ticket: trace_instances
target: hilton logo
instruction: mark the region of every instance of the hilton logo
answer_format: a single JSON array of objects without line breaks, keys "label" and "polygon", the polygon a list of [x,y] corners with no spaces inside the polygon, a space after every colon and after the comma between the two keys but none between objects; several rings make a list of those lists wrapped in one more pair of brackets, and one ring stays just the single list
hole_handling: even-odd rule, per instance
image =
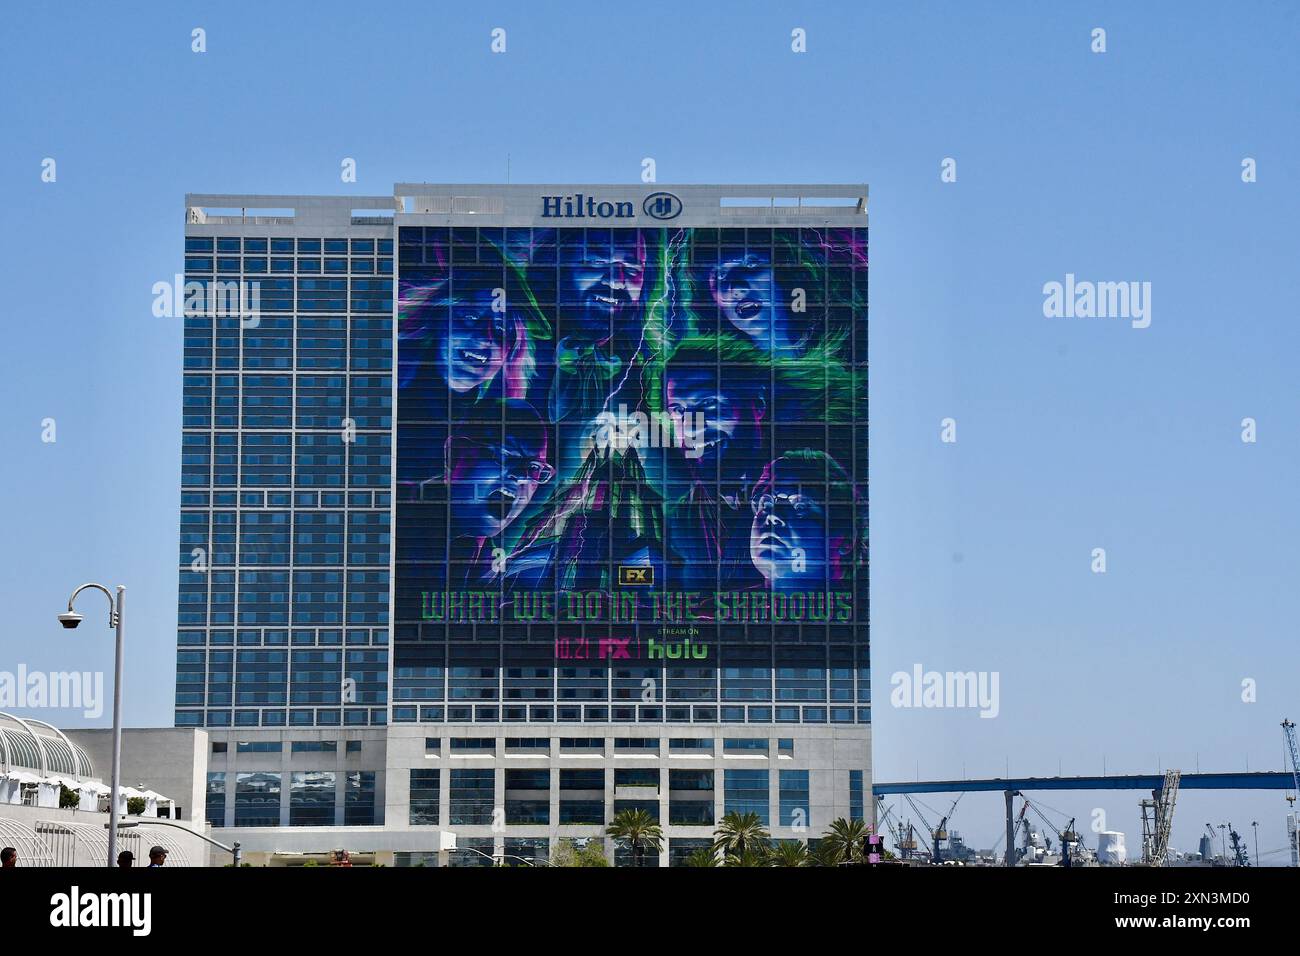
[{"label": "hilton logo", "polygon": [[627,566],[619,565],[619,585],[624,586],[652,586],[654,582],[653,566]]},{"label": "hilton logo", "polygon": [[[635,218],[634,204],[629,201],[607,201],[579,193],[569,196],[543,196],[542,218],[569,218],[630,219]],[[656,220],[671,220],[682,214],[683,205],[679,197],[667,192],[655,192],[646,197],[641,206],[646,216]]]},{"label": "hilton logo", "polygon": [[673,194],[666,192],[656,192],[646,197],[643,203],[643,210],[647,216],[659,220],[667,220],[675,218],[682,212],[683,205],[680,199]]}]

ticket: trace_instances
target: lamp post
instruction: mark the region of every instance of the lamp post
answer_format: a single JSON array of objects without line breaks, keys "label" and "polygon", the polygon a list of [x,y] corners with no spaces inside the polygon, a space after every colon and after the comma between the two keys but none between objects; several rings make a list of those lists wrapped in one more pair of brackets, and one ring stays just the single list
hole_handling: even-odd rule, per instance
[{"label": "lamp post", "polygon": [[[118,803],[120,792],[121,734],[122,728],[121,705],[123,669],[123,646],[124,586],[116,586],[116,599],[106,586],[95,583],[87,583],[78,587],[69,598],[67,612],[58,615],[59,622],[66,629],[75,629],[84,618],[74,611],[74,603],[78,595],[85,589],[96,589],[105,594],[109,602],[109,626],[115,629],[115,661],[110,808],[110,821],[116,822],[118,818]],[[117,827],[112,825],[109,829],[108,867],[115,867],[117,854]]]},{"label": "lamp post", "polygon": [[[152,819],[147,823],[147,827],[164,826],[183,830],[211,845],[232,854],[234,868],[239,868],[242,860],[241,844],[237,841],[228,846],[208,837],[204,834],[179,824]],[[124,829],[140,827],[141,823],[134,821],[118,821],[115,828],[112,823],[104,825],[109,829],[111,834],[115,834],[118,828]]]},{"label": "lamp post", "polygon": [[1255,855],[1255,867],[1259,868],[1258,833],[1258,821],[1252,821],[1252,827],[1254,831]]}]

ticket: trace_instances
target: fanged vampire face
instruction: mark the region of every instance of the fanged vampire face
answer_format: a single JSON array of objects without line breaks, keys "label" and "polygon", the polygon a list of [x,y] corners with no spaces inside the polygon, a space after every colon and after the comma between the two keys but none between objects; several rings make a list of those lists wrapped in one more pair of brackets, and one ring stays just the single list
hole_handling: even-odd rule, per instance
[{"label": "fanged vampire face", "polygon": [[528,506],[539,487],[553,479],[555,468],[547,462],[547,442],[543,436],[530,429],[491,438],[455,436],[450,441],[451,449],[448,476],[452,509],[451,518],[458,534],[492,538],[507,529]]},{"label": "fanged vampire face", "polygon": [[506,317],[503,312],[493,311],[491,290],[476,294],[470,303],[453,305],[441,356],[450,389],[460,393],[468,392],[490,381],[501,369],[505,356]]},{"label": "fanged vampire face", "polygon": [[759,437],[759,423],[764,414],[765,404],[755,387],[747,388],[739,381],[728,383],[720,380],[718,370],[683,366],[671,368],[665,377],[664,394],[665,407],[690,457],[707,472],[731,450],[751,452]]},{"label": "fanged vampire face", "polygon": [[760,347],[768,352],[782,343],[786,330],[777,326],[774,304],[775,286],[769,253],[750,253],[743,256],[720,263],[710,276],[710,285],[714,299],[724,318],[736,329],[752,339]]},{"label": "fanged vampire face", "polygon": [[570,333],[594,341],[604,340],[624,319],[623,313],[640,304],[645,278],[643,247],[635,240],[617,241],[611,246],[587,249],[574,261],[561,268],[562,280],[567,287],[562,293],[565,304],[570,307],[568,312]]}]

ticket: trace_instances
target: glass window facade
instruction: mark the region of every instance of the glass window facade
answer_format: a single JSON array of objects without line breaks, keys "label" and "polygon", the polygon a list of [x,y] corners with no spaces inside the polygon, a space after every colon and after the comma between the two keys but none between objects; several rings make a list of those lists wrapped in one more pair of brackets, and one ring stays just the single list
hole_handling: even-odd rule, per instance
[{"label": "glass window facade", "polygon": [[765,826],[770,824],[769,774],[767,770],[738,770],[726,769],[724,773],[724,813],[755,813]]},{"label": "glass window facade", "polygon": [[780,770],[778,780],[779,826],[803,829],[812,826],[809,801],[809,770]]},{"label": "glass window facade", "polygon": [[669,770],[669,823],[673,825],[710,826],[714,824],[714,770]]},{"label": "glass window facade", "polygon": [[453,769],[449,771],[450,826],[479,826],[492,824],[495,804],[495,771],[488,769]]},{"label": "glass window facade", "polygon": [[684,866],[688,858],[695,852],[699,850],[709,850],[712,846],[712,840],[703,838],[673,838],[668,844],[669,867],[677,867]]},{"label": "glass window facade", "polygon": [[494,855],[495,851],[495,840],[491,837],[460,837],[457,841],[457,849],[449,854],[449,866],[456,867],[484,867],[493,866],[497,859]]},{"label": "glass window facade", "polygon": [[409,776],[409,823],[413,826],[435,826],[440,824],[440,771],[436,769],[411,769]]},{"label": "glass window facade", "polygon": [[335,808],[336,798],[335,773],[326,771],[309,771],[305,772],[293,772],[290,776],[290,807],[289,822],[291,826],[333,826],[335,822]]},{"label": "glass window facade", "polygon": [[346,783],[344,811],[344,826],[373,826],[376,822],[375,804],[376,792],[376,774],[372,771],[353,771],[346,774]]},{"label": "glass window facade", "polygon": [[241,772],[236,775],[234,827],[264,827],[280,825],[280,808],[282,781],[280,773],[258,772]]},{"label": "glass window facade", "polygon": [[206,822],[216,827],[224,827],[226,823],[225,805],[226,801],[226,772],[208,772],[205,803],[205,816]]},{"label": "glass window facade", "polygon": [[[387,722],[393,367],[392,235],[382,226],[354,226],[340,204],[340,235],[297,238],[256,233],[251,223],[232,226],[226,235],[188,235],[186,248],[211,247],[186,257],[186,289],[195,291],[183,319],[182,506],[179,557],[177,726],[378,726]],[[321,245],[341,241],[346,254],[326,261],[328,277],[322,276]],[[348,234],[360,231],[371,248],[348,255]],[[220,651],[230,627],[238,627],[237,652]],[[346,653],[329,631],[350,628]]]},{"label": "glass window facade", "polygon": [[550,821],[550,792],[551,770],[543,768],[537,769],[506,769],[505,774],[505,820],[508,825],[547,825]]}]

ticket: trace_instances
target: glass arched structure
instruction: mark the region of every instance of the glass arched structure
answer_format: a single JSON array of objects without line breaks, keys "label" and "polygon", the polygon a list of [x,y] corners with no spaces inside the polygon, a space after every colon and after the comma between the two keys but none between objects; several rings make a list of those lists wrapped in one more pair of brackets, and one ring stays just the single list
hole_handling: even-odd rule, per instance
[{"label": "glass arched structure", "polygon": [[87,752],[68,738],[62,731],[47,723],[31,718],[24,718],[0,711],[0,774],[21,770],[35,773],[41,776],[61,776],[79,779],[94,777],[93,764]]}]

